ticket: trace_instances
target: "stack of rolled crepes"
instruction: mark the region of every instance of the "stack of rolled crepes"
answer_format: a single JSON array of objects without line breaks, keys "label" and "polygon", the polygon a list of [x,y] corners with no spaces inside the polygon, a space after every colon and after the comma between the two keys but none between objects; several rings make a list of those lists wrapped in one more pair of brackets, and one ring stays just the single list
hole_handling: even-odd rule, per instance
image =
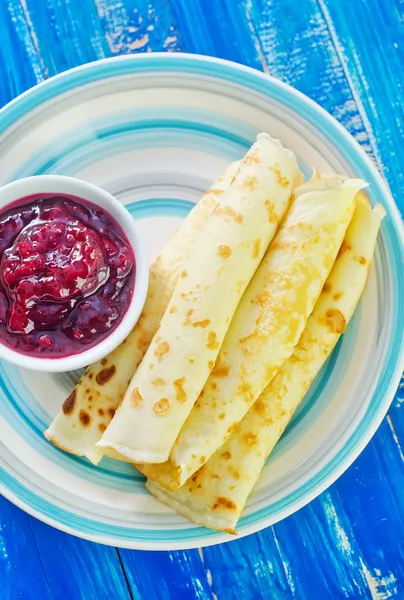
[{"label": "stack of rolled crepes", "polygon": [[157,498],[192,521],[217,530],[233,531],[267,458],[348,323],[362,294],[384,211],[379,205],[373,209],[360,191],[366,184],[361,180],[337,176],[315,177],[304,185],[295,155],[266,134],[261,134],[243,160],[231,165],[191,212],[151,268],[150,287],[142,317],[126,341],[107,357],[87,370],[45,434],[50,441],[69,452],[87,457],[96,465],[104,454],[132,462],[148,478],[147,487]]}]

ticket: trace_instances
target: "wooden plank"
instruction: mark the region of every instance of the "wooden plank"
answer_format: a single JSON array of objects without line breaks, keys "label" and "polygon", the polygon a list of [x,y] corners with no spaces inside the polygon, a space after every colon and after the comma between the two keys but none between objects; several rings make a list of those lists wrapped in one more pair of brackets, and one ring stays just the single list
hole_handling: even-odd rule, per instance
[{"label": "wooden plank", "polygon": [[[26,0],[26,13],[34,31],[40,49],[41,57],[49,75],[95,60],[126,53],[164,50],[169,51],[180,50],[174,19],[168,1],[162,0],[159,7],[161,18],[157,17],[156,9],[144,0],[134,3],[130,1],[83,0],[46,0],[40,3],[35,0]],[[49,29],[49,22],[53,24]]]},{"label": "wooden plank", "polygon": [[0,4],[0,73],[2,74],[0,90],[0,108],[16,96],[43,79],[44,75],[37,51],[28,26],[22,6],[15,0],[3,0]]},{"label": "wooden plank", "polygon": [[53,599],[33,532],[31,528],[31,518],[5,499],[0,496],[0,596],[2,600],[14,600],[19,597],[28,600],[49,600]]},{"label": "wooden plank", "polygon": [[[404,187],[404,171],[396,166],[404,164],[404,148],[401,141],[404,136],[404,46],[402,42],[404,33],[404,0],[373,0],[369,2],[361,0],[354,2],[350,0],[318,0],[323,15],[357,106],[372,138],[372,143],[376,146],[381,166],[396,197],[396,201],[404,214],[404,201],[402,194]],[[365,31],[372,31],[371,36],[365,36]]]},{"label": "wooden plank", "polygon": [[262,65],[257,45],[251,29],[251,24],[245,17],[245,9],[242,1],[230,2],[226,0],[216,0],[212,3],[208,0],[177,0],[171,3],[181,37],[181,49],[186,52],[210,55],[242,63],[252,67],[260,69]]},{"label": "wooden plank", "polygon": [[[40,597],[46,600],[52,598],[48,583],[31,525],[32,518],[0,496],[0,597],[5,600],[13,600],[20,597],[35,600]],[[2,76],[0,90],[0,107],[42,79],[43,73],[38,55],[25,18],[23,9],[18,2],[5,1],[0,3],[0,72]]]},{"label": "wooden plank", "polygon": [[149,2],[149,0],[139,0],[135,2],[128,0],[94,0],[109,49],[110,55],[115,55],[139,52],[162,51],[183,51],[174,16],[169,0],[160,0],[156,2]]},{"label": "wooden plank", "polygon": [[156,552],[120,550],[119,551],[129,584],[132,590],[139,590],[141,598],[161,600],[214,600],[208,577],[201,555],[197,550],[188,551]]},{"label": "wooden plank", "polygon": [[349,523],[359,550],[364,571],[370,589],[376,598],[404,598],[404,517],[402,509],[404,505],[404,478],[403,457],[394,439],[390,434],[389,423],[385,420],[372,441],[355,463],[334,485],[332,489],[336,491],[337,497],[336,501],[345,522]]},{"label": "wooden plank", "polygon": [[340,121],[371,155],[374,151],[362,119],[359,113],[342,65],[335,48],[322,12],[316,0],[301,0],[297,2],[286,0],[281,3],[262,0],[244,0],[247,16],[258,38],[265,69],[272,75],[288,83],[313,99]]},{"label": "wooden plank", "polygon": [[27,23],[29,23],[46,75],[51,76],[70,68],[92,61],[109,56],[109,51],[99,19],[96,8],[92,0],[70,0],[66,2],[62,0],[24,0],[25,15]]},{"label": "wooden plank", "polygon": [[[43,523],[36,519],[30,517],[30,524],[42,562],[45,575],[54,598],[68,600],[128,600],[132,597],[139,598],[137,590],[133,588],[133,596],[129,593],[116,549],[80,539],[64,533]],[[20,571],[20,577],[25,577],[24,571]],[[36,599],[41,596],[37,595]]]}]

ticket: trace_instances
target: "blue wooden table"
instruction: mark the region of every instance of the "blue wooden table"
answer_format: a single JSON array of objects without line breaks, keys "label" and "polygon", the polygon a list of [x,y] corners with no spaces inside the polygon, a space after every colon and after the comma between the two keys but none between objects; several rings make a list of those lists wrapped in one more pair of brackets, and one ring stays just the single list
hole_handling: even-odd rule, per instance
[{"label": "blue wooden table", "polygon": [[[404,209],[404,0],[0,0],[0,107],[41,80],[85,62],[126,53],[157,51],[203,53],[237,61],[279,77],[311,97],[337,118],[363,146],[386,177],[398,204]],[[297,514],[260,533],[225,545],[199,550],[154,553],[113,549],[74,538],[31,518],[5,500],[0,498],[0,600],[30,599],[97,600],[131,599],[277,599],[404,599],[404,391],[402,387],[375,437],[354,465],[331,488]]]}]

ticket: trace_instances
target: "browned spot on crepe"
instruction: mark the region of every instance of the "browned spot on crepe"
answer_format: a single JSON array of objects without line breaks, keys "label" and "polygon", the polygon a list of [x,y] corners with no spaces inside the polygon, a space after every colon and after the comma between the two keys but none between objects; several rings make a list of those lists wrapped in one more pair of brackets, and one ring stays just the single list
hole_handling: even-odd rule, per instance
[{"label": "browned spot on crepe", "polygon": [[131,395],[131,402],[134,407],[139,407],[143,400],[143,398],[140,392],[138,387],[135,387]]},{"label": "browned spot on crepe", "polygon": [[275,165],[273,169],[273,171],[275,174],[277,178],[277,182],[280,186],[285,187],[287,187],[290,183],[287,177],[283,176],[279,167],[279,165]]},{"label": "browned spot on crepe", "polygon": [[[225,190],[216,188],[211,188],[209,191],[209,195],[214,195],[219,196],[224,194],[225,192]],[[211,199],[210,197],[209,202],[205,201],[204,204],[209,207],[213,207],[217,206],[217,205],[216,201],[212,198]]]},{"label": "browned spot on crepe", "polygon": [[262,307],[266,307],[268,304],[270,300],[270,295],[268,292],[264,291],[260,293],[252,300],[252,303]]},{"label": "browned spot on crepe", "polygon": [[222,420],[225,418],[225,413],[222,413],[219,415],[219,419]]},{"label": "browned spot on crepe", "polygon": [[213,350],[218,349],[219,345],[216,334],[214,331],[209,331],[207,335],[207,340],[206,347],[209,349]]},{"label": "browned spot on crepe", "polygon": [[111,408],[108,409],[108,413],[112,420],[113,416],[114,418],[115,413],[115,409],[111,407]]},{"label": "browned spot on crepe", "polygon": [[98,412],[100,416],[103,416],[104,414],[104,410],[100,408],[99,410],[98,408]]},{"label": "browned spot on crepe", "polygon": [[217,254],[221,257],[225,259],[229,258],[231,256],[232,252],[231,248],[227,245],[222,244],[218,246]]},{"label": "browned spot on crepe", "polygon": [[278,220],[277,214],[276,213],[274,204],[268,200],[264,202],[267,210],[268,218],[269,222],[273,224],[277,224]]},{"label": "browned spot on crepe", "polygon": [[115,365],[111,365],[111,366],[105,369],[104,369],[97,374],[96,379],[97,384],[102,385],[106,383],[112,378],[116,371],[116,369]]},{"label": "browned spot on crepe", "polygon": [[254,242],[252,255],[253,259],[257,259],[259,257],[260,251],[261,241],[258,237]]},{"label": "browned spot on crepe", "polygon": [[248,176],[244,179],[243,186],[252,191],[254,191],[258,183],[258,180],[256,176],[252,175]]},{"label": "browned spot on crepe", "polygon": [[223,497],[217,497],[214,504],[213,505],[213,510],[215,510],[219,508],[225,508],[230,510],[234,510],[236,507],[235,503],[230,499]]},{"label": "browned spot on crepe", "polygon": [[227,431],[229,434],[232,433],[232,432],[238,424],[238,422],[234,422],[228,427]]},{"label": "browned spot on crepe", "polygon": [[243,435],[243,439],[246,444],[250,446],[252,446],[256,444],[258,439],[257,434],[256,434],[252,432],[248,432]]},{"label": "browned spot on crepe", "polygon": [[194,312],[194,310],[193,308],[189,308],[186,313],[186,317],[183,323],[184,326],[191,325],[192,323],[191,317]]},{"label": "browned spot on crepe", "polygon": [[211,371],[213,368],[215,363],[213,362],[215,361],[209,361],[208,364],[208,369]]},{"label": "browned spot on crepe", "polygon": [[176,312],[177,311],[177,307],[173,305],[173,306],[170,307],[169,313],[172,314]]},{"label": "browned spot on crepe", "polygon": [[101,365],[104,366],[106,365],[108,361],[106,360],[108,359],[104,358],[101,360]]},{"label": "browned spot on crepe", "polygon": [[212,374],[217,377],[227,377],[230,371],[230,366],[226,365],[219,360],[218,360],[215,365],[212,371]]},{"label": "browned spot on crepe", "polygon": [[331,289],[331,285],[329,283],[325,283],[323,287],[323,290],[321,290],[325,293],[330,293],[332,288]]},{"label": "browned spot on crepe", "polygon": [[83,410],[80,410],[79,415],[79,419],[82,425],[86,427],[87,426],[91,423],[91,419],[90,415]]},{"label": "browned spot on crepe", "polygon": [[358,262],[362,265],[366,265],[367,263],[367,261],[365,257],[361,256],[357,258]]},{"label": "browned spot on crepe", "polygon": [[180,403],[184,403],[187,399],[187,395],[185,389],[184,390],[185,377],[181,377],[173,381],[173,385],[175,389],[176,396],[176,400]]},{"label": "browned spot on crepe", "polygon": [[206,320],[197,321],[192,323],[192,324],[194,328],[198,327],[205,328],[211,323],[211,320],[209,319],[204,319]]},{"label": "browned spot on crepe", "polygon": [[98,428],[101,433],[103,433],[106,429],[106,428],[105,424],[102,424],[102,423],[98,425]]},{"label": "browned spot on crepe", "polygon": [[333,299],[337,301],[343,296],[343,292],[338,292],[333,295]]},{"label": "browned spot on crepe", "polygon": [[266,411],[266,406],[264,402],[262,400],[258,399],[254,404],[253,407],[255,411],[259,414],[264,416]]},{"label": "browned spot on crepe", "polygon": [[330,329],[334,333],[341,334],[345,332],[346,326],[346,321],[343,314],[339,310],[334,308],[331,308],[326,311],[325,318],[326,322]]},{"label": "browned spot on crepe", "polygon": [[164,413],[168,411],[170,404],[170,400],[167,398],[161,398],[161,399],[155,402],[153,406],[153,410],[155,414],[159,415]]},{"label": "browned spot on crepe", "polygon": [[225,459],[227,460],[231,458],[231,453],[228,451],[224,451],[226,452],[221,453],[221,456]]},{"label": "browned spot on crepe", "polygon": [[340,249],[338,253],[338,257],[340,257],[343,253],[352,249],[351,245],[344,240],[341,245]]},{"label": "browned spot on crepe", "polygon": [[219,206],[216,210],[214,214],[216,215],[220,215],[225,216],[232,220],[233,220],[237,223],[241,224],[243,222],[243,218],[241,214],[237,213],[232,207],[228,206]]},{"label": "browned spot on crepe", "polygon": [[243,159],[243,163],[246,165],[253,165],[260,164],[261,161],[259,155],[259,150],[255,147],[253,150],[249,152],[245,158]]},{"label": "browned spot on crepe", "polygon": [[155,387],[162,388],[164,388],[166,384],[165,380],[162,378],[157,378],[153,380],[152,383]]},{"label": "browned spot on crepe", "polygon": [[240,475],[238,471],[232,467],[229,469],[231,473],[235,480],[236,479],[240,479]]},{"label": "browned spot on crepe", "polygon": [[181,278],[186,278],[188,274],[186,270],[184,269],[181,274]]},{"label": "browned spot on crepe", "polygon": [[159,343],[154,352],[154,353],[157,357],[161,358],[167,354],[169,352],[170,348],[168,342],[164,341],[160,343]]},{"label": "browned spot on crepe", "polygon": [[252,391],[251,386],[248,382],[244,381],[242,381],[242,383],[238,386],[237,391],[238,394],[248,403],[252,402],[255,399]]},{"label": "browned spot on crepe", "polygon": [[74,409],[75,405],[77,392],[75,388],[62,404],[62,412],[66,415],[72,413]]}]

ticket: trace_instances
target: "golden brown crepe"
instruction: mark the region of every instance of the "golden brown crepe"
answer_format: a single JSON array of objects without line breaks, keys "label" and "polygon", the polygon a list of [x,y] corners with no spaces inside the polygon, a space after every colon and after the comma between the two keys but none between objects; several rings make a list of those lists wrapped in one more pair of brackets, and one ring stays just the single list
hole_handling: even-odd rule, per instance
[{"label": "golden brown crepe", "polygon": [[295,155],[266,134],[260,134],[255,143],[241,162],[239,170],[224,197],[199,237],[194,250],[179,278],[172,297],[155,336],[131,382],[123,402],[97,446],[114,450],[134,462],[165,462],[177,436],[203,387],[215,363],[219,350],[241,297],[263,256],[288,206],[293,189],[302,178]]},{"label": "golden brown crepe", "polygon": [[372,210],[366,201],[359,199],[356,205],[355,213],[347,231],[341,250],[295,350],[222,447],[218,449],[208,462],[177,491],[171,492],[151,481],[147,481],[147,487],[158,499],[195,523],[214,529],[235,533],[235,529],[248,497],[258,478],[268,456],[279,439],[318,372],[331,353],[340,336],[344,332],[360,298],[366,282],[369,266],[372,259],[379,227],[385,213],[379,205]]},{"label": "golden brown crepe", "polygon": [[333,264],[353,211],[355,195],[364,184],[361,180],[330,177],[311,180],[295,191],[295,199],[286,218],[249,286],[238,308],[213,370],[198,400],[183,426],[170,454],[170,460],[163,465],[144,465],[138,467],[148,478],[159,483],[168,489],[178,489],[224,443],[231,432],[292,352],[296,345]]}]

